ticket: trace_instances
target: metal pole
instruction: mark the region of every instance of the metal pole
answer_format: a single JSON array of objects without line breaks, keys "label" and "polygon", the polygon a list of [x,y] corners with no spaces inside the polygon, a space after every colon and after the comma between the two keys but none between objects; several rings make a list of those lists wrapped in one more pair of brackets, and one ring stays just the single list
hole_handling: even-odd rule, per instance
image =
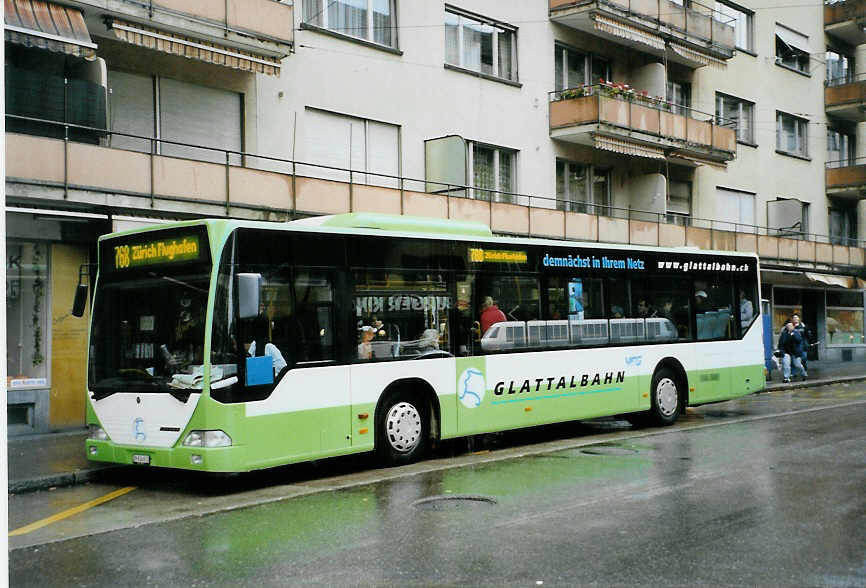
[{"label": "metal pole", "polygon": [[230,216],[230,152],[227,150],[225,153],[225,180],[226,202],[226,216]]}]

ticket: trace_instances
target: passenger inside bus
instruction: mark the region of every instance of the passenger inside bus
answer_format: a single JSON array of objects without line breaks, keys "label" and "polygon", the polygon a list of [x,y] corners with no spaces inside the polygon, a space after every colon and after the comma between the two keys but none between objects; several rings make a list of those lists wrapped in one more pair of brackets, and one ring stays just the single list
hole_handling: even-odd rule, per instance
[{"label": "passenger inside bus", "polygon": [[265,317],[260,316],[254,319],[247,325],[249,334],[246,339],[251,342],[243,344],[248,358],[261,357],[269,357],[272,362],[274,382],[275,382],[287,367],[287,363],[279,349],[271,342],[269,333],[270,321]]}]

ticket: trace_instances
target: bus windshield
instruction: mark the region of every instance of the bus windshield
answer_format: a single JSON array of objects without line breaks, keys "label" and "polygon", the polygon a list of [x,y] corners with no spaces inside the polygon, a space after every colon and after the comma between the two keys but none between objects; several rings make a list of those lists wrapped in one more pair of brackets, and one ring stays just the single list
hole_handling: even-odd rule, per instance
[{"label": "bus windshield", "polygon": [[130,277],[119,276],[101,284],[95,302],[91,336],[89,385],[96,398],[118,392],[167,392],[201,387],[204,338],[209,278],[209,265],[195,264],[173,272],[157,267]]}]

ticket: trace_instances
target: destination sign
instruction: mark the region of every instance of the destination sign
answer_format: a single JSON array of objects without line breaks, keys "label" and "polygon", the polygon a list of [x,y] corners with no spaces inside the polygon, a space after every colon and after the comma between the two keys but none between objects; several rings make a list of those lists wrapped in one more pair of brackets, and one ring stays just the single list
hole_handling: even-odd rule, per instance
[{"label": "destination sign", "polygon": [[184,235],[180,236],[149,240],[138,243],[131,243],[114,246],[114,270],[121,270],[145,266],[170,264],[180,262],[198,260],[201,254],[199,235]]},{"label": "destination sign", "polygon": [[473,263],[527,263],[528,256],[526,251],[492,250],[477,248],[470,248],[468,251],[469,257],[469,261]]}]

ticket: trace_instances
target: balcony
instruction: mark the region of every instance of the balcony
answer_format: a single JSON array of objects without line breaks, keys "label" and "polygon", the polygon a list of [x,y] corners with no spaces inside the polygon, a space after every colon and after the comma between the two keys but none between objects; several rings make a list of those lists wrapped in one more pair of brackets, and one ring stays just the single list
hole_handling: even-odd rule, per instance
[{"label": "balcony", "polygon": [[736,156],[736,136],[733,127],[717,124],[715,116],[677,106],[659,99],[652,98],[612,85],[594,85],[551,93],[549,107],[551,138],[564,141],[588,145],[629,155],[661,159],[677,159],[723,166]]},{"label": "balcony", "polygon": [[[304,216],[364,211],[477,221],[487,224],[499,234],[668,247],[690,246],[705,249],[758,252],[764,262],[792,267],[862,272],[866,259],[866,241],[834,246],[828,236],[807,234],[783,235],[780,230],[690,217],[671,218],[667,214],[592,205],[582,212],[580,206],[548,197],[486,191],[484,200],[465,197],[473,192],[469,186],[446,186],[440,193],[425,193],[426,180],[359,172],[247,153],[186,145],[186,152],[199,153],[206,149],[217,154],[206,161],[158,155],[158,145],[171,142],[142,137],[154,146],[149,153],[53,138],[6,132],[6,207],[44,208],[170,218],[225,217],[283,221]],[[72,129],[64,129],[59,136],[73,137]]]},{"label": "balcony", "polygon": [[[88,29],[100,35],[116,36],[122,40],[146,46],[153,49],[176,52],[177,48],[163,48],[164,44],[186,45],[189,49],[181,49],[181,53],[189,57],[195,57],[198,51],[208,51],[215,47],[224,54],[226,59],[243,59],[244,52],[250,52],[255,57],[285,57],[292,47],[294,23],[292,4],[270,0],[224,0],[216,1],[158,0],[143,2],[128,0],[71,0],[65,3],[81,9],[85,13]],[[241,49],[240,57],[231,54],[231,49]]]},{"label": "balcony", "polygon": [[555,22],[639,51],[670,59],[689,67],[695,68],[710,64],[723,66],[727,60],[733,58],[735,47],[735,32],[732,20],[714,9],[696,2],[679,4],[668,0],[549,0],[550,20]]},{"label": "balcony", "polygon": [[830,196],[841,199],[858,200],[866,199],[866,158],[859,158],[853,161],[837,161],[827,162],[825,172],[826,193]]},{"label": "balcony", "polygon": [[825,111],[829,115],[854,122],[866,122],[866,79],[862,76],[850,77],[830,80],[825,83]]},{"label": "balcony", "polygon": [[847,0],[843,2],[824,3],[824,23],[825,33],[854,46],[866,43],[866,33],[863,29],[863,25],[866,24],[866,0]]}]

